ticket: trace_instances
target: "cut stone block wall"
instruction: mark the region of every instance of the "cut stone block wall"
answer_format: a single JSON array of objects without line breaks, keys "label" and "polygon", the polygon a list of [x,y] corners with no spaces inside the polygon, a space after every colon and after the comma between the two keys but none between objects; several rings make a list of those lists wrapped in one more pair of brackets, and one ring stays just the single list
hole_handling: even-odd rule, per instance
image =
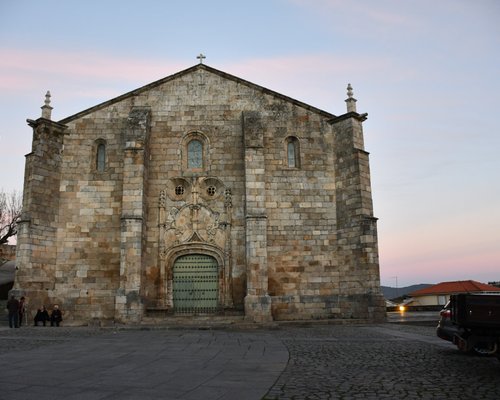
[{"label": "cut stone block wall", "polygon": [[[362,118],[356,111],[338,117],[201,64],[56,123],[42,119],[32,122],[35,133],[46,130],[57,132],[42,141],[33,139],[33,153],[27,156],[25,183],[25,217],[20,227],[17,256],[22,268],[17,277],[15,289],[38,302],[59,303],[66,311],[66,319],[76,324],[96,319],[140,322],[151,308],[172,313],[172,269],[177,255],[201,252],[212,255],[220,262],[221,308],[244,310],[250,320],[257,321],[322,318],[380,318],[383,313],[379,284],[376,222],[372,209],[368,155],[363,148]],[[187,146],[194,138],[203,144],[201,167],[189,168]],[[98,144],[106,145],[105,170],[98,170],[96,155]],[[288,167],[288,142],[296,143],[296,165]],[[210,184],[217,195],[212,198],[205,192]],[[184,194],[175,194],[176,185],[185,188]]]}]

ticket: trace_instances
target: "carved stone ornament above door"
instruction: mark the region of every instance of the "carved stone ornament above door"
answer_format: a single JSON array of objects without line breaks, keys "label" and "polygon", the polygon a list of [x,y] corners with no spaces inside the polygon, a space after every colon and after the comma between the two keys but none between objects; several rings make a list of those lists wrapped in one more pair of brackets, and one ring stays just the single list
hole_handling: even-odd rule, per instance
[{"label": "carved stone ornament above door", "polygon": [[191,242],[206,243],[225,250],[227,234],[226,230],[230,224],[230,213],[231,201],[226,198],[232,194],[219,179],[211,177],[197,177],[190,180],[185,178],[171,178],[165,188],[160,194],[160,219],[161,241],[160,245],[163,255],[174,246]]}]

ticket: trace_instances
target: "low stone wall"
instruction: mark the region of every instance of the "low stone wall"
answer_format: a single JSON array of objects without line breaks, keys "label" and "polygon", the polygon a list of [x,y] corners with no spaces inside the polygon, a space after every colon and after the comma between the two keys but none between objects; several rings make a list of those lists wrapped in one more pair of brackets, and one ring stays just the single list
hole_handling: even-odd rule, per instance
[{"label": "low stone wall", "polygon": [[0,245],[0,269],[1,267],[0,276],[0,300],[6,300],[8,297],[8,292],[12,289],[14,276],[13,266],[6,267],[4,264],[9,261],[14,261],[16,254],[16,246],[12,245]]},{"label": "low stone wall", "polygon": [[0,266],[2,263],[1,259],[2,260],[10,261],[15,260],[16,254],[16,246],[14,245],[7,245],[3,244],[5,245],[0,245]]}]

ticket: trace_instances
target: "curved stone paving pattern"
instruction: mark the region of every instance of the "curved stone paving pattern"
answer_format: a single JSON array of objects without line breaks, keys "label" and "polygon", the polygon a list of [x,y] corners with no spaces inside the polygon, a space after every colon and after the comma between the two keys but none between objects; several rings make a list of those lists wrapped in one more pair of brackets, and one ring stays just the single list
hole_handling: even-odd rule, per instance
[{"label": "curved stone paving pattern", "polygon": [[[351,326],[319,325],[311,327],[283,327],[273,330],[104,330],[85,328],[24,328],[12,330],[0,328],[0,399],[5,400],[32,399],[201,399],[272,400],[327,399],[500,399],[500,363],[496,358],[462,355],[452,345],[435,337],[434,327],[391,324],[370,326]],[[53,381],[65,382],[53,388]]]}]

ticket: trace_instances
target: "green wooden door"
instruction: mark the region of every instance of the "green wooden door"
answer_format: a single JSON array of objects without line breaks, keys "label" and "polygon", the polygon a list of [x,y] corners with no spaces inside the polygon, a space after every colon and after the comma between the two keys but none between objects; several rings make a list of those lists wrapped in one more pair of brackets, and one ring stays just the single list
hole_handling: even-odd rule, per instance
[{"label": "green wooden door", "polygon": [[174,311],[177,313],[212,313],[217,311],[218,299],[218,266],[216,260],[210,256],[199,254],[180,256],[175,262],[173,269],[173,295]]}]

